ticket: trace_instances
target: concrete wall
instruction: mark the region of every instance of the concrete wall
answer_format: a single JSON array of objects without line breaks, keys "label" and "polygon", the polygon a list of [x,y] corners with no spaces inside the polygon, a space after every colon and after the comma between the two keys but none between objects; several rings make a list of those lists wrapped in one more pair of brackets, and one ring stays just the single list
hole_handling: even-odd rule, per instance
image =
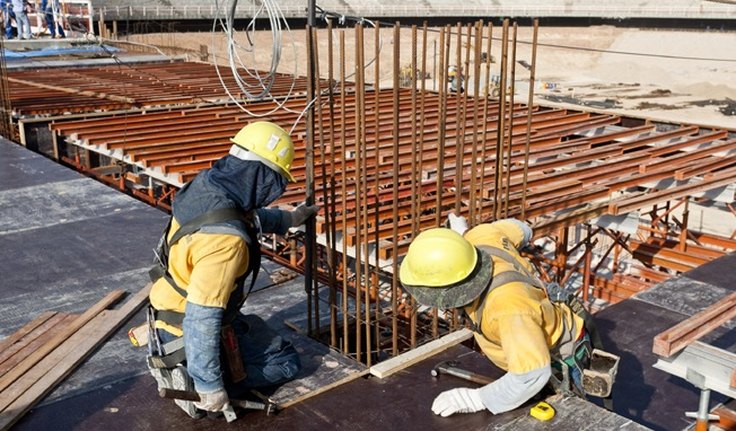
[{"label": "concrete wall", "polygon": [[[545,1],[533,0],[410,0],[397,1],[377,0],[320,0],[317,4],[325,9],[338,14],[371,18],[414,17],[529,17],[603,18],[614,19],[637,18],[688,19],[712,19],[723,20],[736,18],[736,4],[729,4],[727,0],[716,1],[700,0],[671,0],[667,1],[643,0],[552,0]],[[221,16],[229,3],[222,0],[213,1],[173,0],[92,0],[97,13],[103,13],[106,20],[121,19],[211,19],[216,15],[218,3],[222,9]],[[307,0],[277,0],[286,18],[305,18]],[[255,6],[261,4],[256,0],[242,0],[238,2],[237,16],[241,18],[252,17]]]}]

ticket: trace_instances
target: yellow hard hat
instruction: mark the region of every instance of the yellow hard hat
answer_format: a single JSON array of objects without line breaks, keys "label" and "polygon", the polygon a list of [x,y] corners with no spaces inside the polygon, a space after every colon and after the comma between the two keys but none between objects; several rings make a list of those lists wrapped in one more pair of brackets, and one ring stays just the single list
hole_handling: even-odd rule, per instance
[{"label": "yellow hard hat", "polygon": [[[242,159],[260,161],[282,175],[290,182],[296,182],[290,171],[295,154],[293,142],[287,132],[279,126],[270,122],[260,121],[251,123],[243,127],[231,140],[235,145],[230,149],[230,154]],[[242,152],[238,147],[247,150]]]},{"label": "yellow hard hat", "polygon": [[489,284],[492,274],[492,260],[487,253],[475,247],[458,233],[448,228],[434,228],[422,232],[413,240],[401,265],[399,274],[402,285],[421,304],[443,308],[455,308],[468,304],[478,297]]}]

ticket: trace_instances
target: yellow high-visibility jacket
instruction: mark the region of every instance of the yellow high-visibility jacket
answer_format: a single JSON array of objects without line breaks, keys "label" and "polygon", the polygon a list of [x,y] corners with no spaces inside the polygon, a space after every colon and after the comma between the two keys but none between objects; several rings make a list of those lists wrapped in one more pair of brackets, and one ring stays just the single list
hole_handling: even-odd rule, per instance
[{"label": "yellow high-visibility jacket", "polygon": [[[248,246],[244,237],[238,234],[236,229],[223,230],[213,232],[203,229],[180,239],[169,251],[169,272],[175,282],[187,292],[187,298],[182,297],[163,277],[154,282],[149,299],[156,310],[167,310],[184,313],[187,301],[203,306],[226,308],[229,299],[236,287],[236,280],[248,271],[249,255]],[[156,326],[176,336],[182,336],[182,329],[157,320]],[[167,240],[171,239],[180,226],[176,219],[173,217]]]},{"label": "yellow high-visibility jacket", "polygon": [[[545,291],[522,282],[512,282],[496,288],[487,293],[480,329],[482,334],[476,333],[475,338],[485,355],[499,368],[515,374],[523,374],[549,365],[551,361],[550,351],[562,347],[570,347],[583,329],[583,320],[562,303],[553,303],[548,299]],[[502,220],[493,223],[480,225],[466,232],[463,237],[476,246],[487,246],[499,248],[513,256],[519,264],[533,273],[533,268],[527,260],[518,254],[524,240],[524,231],[519,221],[513,220]],[[515,269],[511,264],[493,255],[494,275]],[[474,322],[478,321],[478,309],[484,298],[480,297],[465,307],[465,311]]]}]

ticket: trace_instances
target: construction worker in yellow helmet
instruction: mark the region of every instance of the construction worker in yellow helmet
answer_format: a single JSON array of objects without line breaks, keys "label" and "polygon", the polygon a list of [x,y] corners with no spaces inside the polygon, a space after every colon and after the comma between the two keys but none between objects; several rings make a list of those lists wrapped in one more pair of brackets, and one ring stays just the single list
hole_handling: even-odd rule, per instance
[{"label": "construction worker in yellow helmet", "polygon": [[532,239],[532,230],[527,224],[515,219],[506,219],[468,229],[466,219],[450,214],[450,228],[437,228],[424,231],[413,240],[400,267],[400,279],[403,286],[420,304],[447,309],[460,309],[475,332],[475,339],[485,355],[497,366],[507,372],[503,377],[486,386],[475,389],[461,387],[440,393],[432,404],[433,413],[444,417],[457,413],[470,413],[486,410],[496,414],[515,409],[535,395],[545,386],[562,363],[566,365],[576,392],[582,394],[582,370],[586,367],[592,351],[589,331],[585,329],[584,320],[567,303],[551,301],[544,287],[535,275],[533,267],[519,252]]},{"label": "construction worker in yellow helmet", "polygon": [[149,336],[149,367],[160,388],[197,391],[200,401],[176,400],[177,404],[191,417],[201,417],[204,412],[228,411],[230,399],[252,388],[274,385],[293,379],[301,367],[298,355],[292,344],[266,325],[258,316],[241,314],[240,309],[255,281],[260,265],[259,233],[285,234],[290,228],[301,226],[320,209],[302,204],[290,211],[266,207],[282,195],[288,183],[296,181],[291,171],[294,158],[294,145],[288,134],[278,125],[268,122],[254,122],[243,127],[231,140],[233,144],[229,153],[181,188],[173,201],[172,216],[156,251],[157,264],[150,273],[154,283],[150,295],[149,324],[154,329]]}]

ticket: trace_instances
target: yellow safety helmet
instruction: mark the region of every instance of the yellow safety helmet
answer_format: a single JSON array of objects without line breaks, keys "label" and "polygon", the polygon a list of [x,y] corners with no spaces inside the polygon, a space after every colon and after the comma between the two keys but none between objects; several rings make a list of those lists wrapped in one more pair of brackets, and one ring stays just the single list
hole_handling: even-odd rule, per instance
[{"label": "yellow safety helmet", "polygon": [[255,160],[263,163],[282,175],[290,182],[296,182],[290,171],[295,154],[293,142],[287,132],[279,126],[270,122],[260,121],[251,123],[243,127],[231,140],[235,145],[231,146],[230,154],[244,160]]},{"label": "yellow safety helmet", "polygon": [[474,246],[455,231],[445,228],[434,228],[422,232],[413,240],[401,265],[399,274],[402,285],[421,304],[447,309],[464,306],[478,297],[489,284],[493,271],[492,261],[489,254]]}]

